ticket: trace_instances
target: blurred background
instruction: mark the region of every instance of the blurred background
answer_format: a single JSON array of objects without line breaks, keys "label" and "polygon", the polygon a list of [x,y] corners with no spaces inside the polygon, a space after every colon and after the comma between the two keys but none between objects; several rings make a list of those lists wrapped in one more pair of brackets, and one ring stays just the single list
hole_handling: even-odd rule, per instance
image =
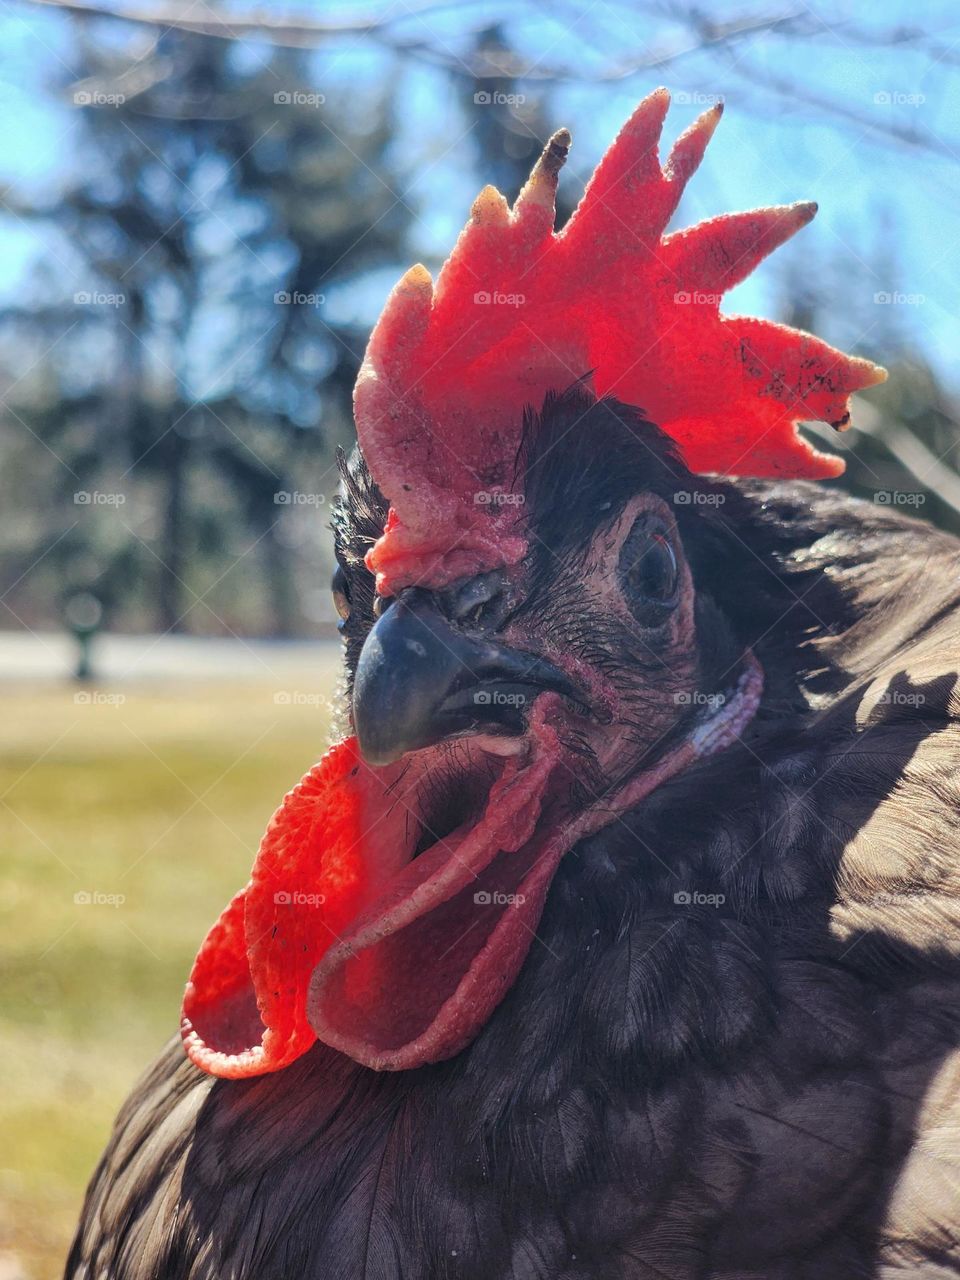
[{"label": "blurred background", "polygon": [[875,6],[758,0],[736,3],[435,2],[218,5],[211,0],[3,0],[0,12],[0,594],[0,1023],[5,1083],[0,1093],[0,1280],[58,1276],[86,1180],[125,1092],[177,1024],[181,989],[198,941],[245,876],[271,808],[327,746],[337,674],[328,507],[336,488],[335,446],[351,444],[350,392],[367,334],[393,281],[415,259],[437,269],[485,181],[514,196],[549,132],[568,123],[576,143],[561,186],[561,219],[569,215],[595,162],[637,100],[661,82],[673,90],[669,139],[719,97],[728,113],[675,220],[678,226],[731,209],[817,198],[819,218],[732,295],[725,309],[786,320],[889,366],[891,382],[859,398],[853,431],[828,443],[849,461],[841,486],[960,532],[958,317],[960,170],[960,24],[949,4]]}]

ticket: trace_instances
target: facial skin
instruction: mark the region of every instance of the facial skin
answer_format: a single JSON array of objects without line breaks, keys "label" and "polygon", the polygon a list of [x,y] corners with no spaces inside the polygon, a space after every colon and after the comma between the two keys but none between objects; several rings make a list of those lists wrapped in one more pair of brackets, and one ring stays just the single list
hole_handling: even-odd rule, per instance
[{"label": "facial skin", "polygon": [[670,734],[689,703],[697,672],[694,617],[695,589],[673,513],[663,500],[654,494],[642,494],[629,501],[611,523],[600,526],[579,559],[558,561],[552,601],[536,622],[527,610],[503,632],[509,644],[543,653],[568,674],[577,688],[584,691],[590,714],[569,716],[568,726],[581,745],[584,761],[597,778],[615,783],[634,772],[643,757]]},{"label": "facial skin", "polygon": [[[545,689],[563,694],[557,726],[562,742],[579,760],[575,785],[588,796],[601,794],[668,750],[680,733],[705,711],[704,697],[733,685],[739,651],[708,601],[699,601],[687,546],[698,523],[673,497],[693,480],[655,431],[632,411],[591,402],[580,390],[547,404],[522,461],[529,556],[518,567],[463,579],[440,591],[409,587],[395,599],[377,600],[361,556],[382,527],[386,507],[361,468],[346,469],[345,498],[336,522],[340,569],[335,587],[343,610],[354,722],[373,763],[384,763],[408,751],[469,737],[476,746],[499,755],[520,752],[530,708]],[[704,663],[704,650],[720,648],[721,660]],[[705,627],[711,644],[701,643]]]}]

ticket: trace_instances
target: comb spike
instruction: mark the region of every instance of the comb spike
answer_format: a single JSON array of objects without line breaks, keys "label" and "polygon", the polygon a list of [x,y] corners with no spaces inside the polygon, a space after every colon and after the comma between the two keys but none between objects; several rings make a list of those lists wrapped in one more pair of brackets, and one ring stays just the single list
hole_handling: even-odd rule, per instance
[{"label": "comb spike", "polygon": [[[453,250],[440,270],[435,288],[436,306],[442,308],[447,299],[472,283],[471,292],[492,289],[505,258],[510,224],[510,209],[505,197],[496,187],[488,184],[480,192],[473,202],[469,219],[459,236]],[[450,325],[452,318],[449,306],[437,320],[442,325]]]},{"label": "comb spike", "polygon": [[506,225],[509,219],[510,213],[508,202],[502,193],[495,187],[489,184],[480,191],[471,208],[471,222],[478,227],[501,227]]},{"label": "comb spike", "polygon": [[850,423],[849,396],[855,392],[885,381],[888,371],[865,359],[847,355],[811,334],[769,321],[751,318],[731,317],[722,323],[739,338],[740,357],[745,374],[760,385],[760,396],[773,396],[785,406],[792,421],[822,421],[842,431]]},{"label": "comb spike", "polygon": [[412,354],[420,344],[427,330],[433,299],[433,282],[430,272],[421,264],[416,264],[409,269],[394,287],[370,338],[364,364],[394,382],[402,373]]},{"label": "comb spike", "polygon": [[556,195],[559,173],[567,159],[572,142],[571,133],[566,129],[560,129],[551,136],[534,166],[526,183],[519,194],[514,205],[513,216],[516,225],[522,229],[524,239],[531,241],[553,230],[556,212]]},{"label": "comb spike", "polygon": [[688,286],[716,298],[746,278],[764,258],[811,221],[818,209],[814,202],[799,202],[789,206],[777,206],[746,212],[723,215],[666,237],[663,242],[662,260],[676,275],[680,286]]},{"label": "comb spike", "polygon": [[585,252],[585,246],[602,238],[605,258],[640,249],[648,249],[660,234],[667,221],[662,215],[666,185],[659,163],[658,144],[670,99],[667,89],[659,88],[642,101],[605,154],[587,185],[582,198],[563,234],[572,252]]},{"label": "comb spike", "polygon": [[723,114],[723,103],[719,102],[701,114],[676,140],[670,152],[664,167],[664,177],[674,191],[674,210],[690,179],[699,167],[706,149]]}]

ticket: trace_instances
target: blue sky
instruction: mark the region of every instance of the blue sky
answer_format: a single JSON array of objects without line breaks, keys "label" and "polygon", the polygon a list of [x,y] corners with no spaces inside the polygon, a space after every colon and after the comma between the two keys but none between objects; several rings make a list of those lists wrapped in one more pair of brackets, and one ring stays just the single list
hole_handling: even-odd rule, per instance
[{"label": "blue sky", "polygon": [[[547,15],[510,4],[466,4],[425,14],[391,5],[390,12],[409,15],[390,29],[397,40],[426,42],[440,56],[454,61],[468,50],[472,31],[499,17],[514,48],[564,77],[555,83],[535,82],[527,92],[547,92],[552,123],[570,125],[576,142],[565,179],[574,186],[583,180],[639,97],[662,82],[675,94],[664,140],[672,140],[715,94],[726,101],[726,116],[678,215],[677,226],[726,210],[812,198],[821,204],[818,219],[778,256],[814,278],[825,272],[833,299],[822,336],[862,348],[883,363],[891,323],[930,358],[948,385],[958,388],[960,259],[960,22],[950,4],[926,4],[922,16],[925,34],[913,33],[917,7],[895,0],[865,18],[857,5],[791,7],[793,35],[760,28],[733,42],[698,50],[689,26],[658,14],[604,3],[565,4]],[[399,57],[367,36],[348,35],[332,41],[313,58],[315,80],[333,110],[352,111],[358,85],[395,84],[398,122],[392,157],[404,180],[399,193],[415,211],[408,256],[435,264],[450,247],[485,174],[472,132],[478,116],[465,82],[419,60]],[[73,20],[54,10],[6,3],[0,18],[0,103],[7,126],[0,135],[0,183],[53,199],[74,165],[76,131],[84,126],[67,92],[72,66]],[[31,262],[49,251],[43,239],[9,215],[0,215],[0,296],[15,294]],[[725,310],[775,316],[783,309],[784,275],[768,265],[730,295]],[[351,288],[331,292],[327,306],[364,324],[372,322],[391,281],[382,273]],[[757,14],[749,7],[709,4],[698,10],[718,22]],[[924,135],[931,147],[897,145],[883,135],[890,128]],[[674,60],[619,78],[627,60],[657,55]],[[790,81],[803,89],[803,101],[775,93],[762,81]],[[350,5],[326,5],[325,16],[355,12]],[[236,51],[241,59],[261,56],[252,42]],[[118,41],[136,39],[133,28],[116,26]],[[900,27],[900,42],[890,48],[888,32]],[[875,294],[890,294],[898,301],[876,304]]]}]

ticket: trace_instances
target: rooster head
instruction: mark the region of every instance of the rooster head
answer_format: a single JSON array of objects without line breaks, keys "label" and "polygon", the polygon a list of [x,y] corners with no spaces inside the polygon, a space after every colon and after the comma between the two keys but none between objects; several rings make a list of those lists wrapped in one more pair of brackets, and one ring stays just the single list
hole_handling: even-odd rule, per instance
[{"label": "rooster head", "polygon": [[746,640],[721,606],[715,584],[718,547],[733,535],[722,519],[727,476],[826,477],[843,469],[796,434],[802,419],[846,426],[850,393],[883,379],[883,371],[797,330],[720,314],[720,297],[814,215],[811,203],[726,215],[669,236],[663,233],[720,117],[719,107],[706,112],[679,138],[662,166],[657,146],[669,96],[660,89],[641,103],[599,165],[567,227],[554,231],[554,195],[571,140],[564,130],[552,137],[513,207],[487,187],[437,280],[416,266],[397,284],[371,337],[354,396],[359,447],[341,466],[334,591],[342,619],[352,728],[285,799],[263,838],[250,883],[228,905],[198,954],[184,1002],[183,1035],[189,1057],[212,1074],[236,1078],[281,1068],[320,1040],[372,1068],[398,1070],[448,1058],[470,1044],[511,987],[532,944],[545,898],[562,858],[577,842],[624,815],[664,780],[736,740],[761,702],[763,676]]}]

